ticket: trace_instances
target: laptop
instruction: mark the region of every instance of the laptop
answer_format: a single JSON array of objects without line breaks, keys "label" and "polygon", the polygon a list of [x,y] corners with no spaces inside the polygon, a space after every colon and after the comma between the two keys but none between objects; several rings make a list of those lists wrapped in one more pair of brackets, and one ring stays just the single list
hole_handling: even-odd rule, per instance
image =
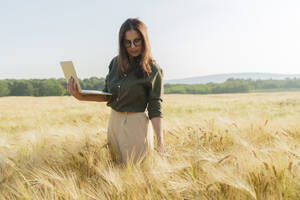
[{"label": "laptop", "polygon": [[61,61],[60,64],[64,73],[64,75],[66,79],[67,83],[71,76],[74,80],[77,85],[79,91],[82,95],[89,94],[106,95],[112,95],[112,94],[107,92],[95,90],[82,90],[79,83],[74,66],[73,65],[72,61]]}]

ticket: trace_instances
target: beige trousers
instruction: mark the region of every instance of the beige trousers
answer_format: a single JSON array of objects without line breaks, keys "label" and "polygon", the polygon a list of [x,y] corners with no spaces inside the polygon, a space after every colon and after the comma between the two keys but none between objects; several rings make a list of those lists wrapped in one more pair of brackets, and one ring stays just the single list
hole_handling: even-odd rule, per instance
[{"label": "beige trousers", "polygon": [[107,137],[110,151],[113,159],[117,162],[126,164],[130,162],[136,163],[145,159],[148,153],[150,153],[153,149],[153,131],[152,127],[149,122],[150,121],[148,117],[145,112],[118,112],[112,109],[108,124],[108,130]]}]

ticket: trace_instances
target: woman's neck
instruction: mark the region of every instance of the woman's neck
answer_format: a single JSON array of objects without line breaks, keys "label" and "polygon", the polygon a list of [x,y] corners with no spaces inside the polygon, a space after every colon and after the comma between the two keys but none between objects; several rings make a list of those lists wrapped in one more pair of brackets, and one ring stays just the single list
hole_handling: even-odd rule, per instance
[{"label": "woman's neck", "polygon": [[134,57],[133,56],[129,56],[129,62],[132,62],[136,59],[140,58],[141,55]]},{"label": "woman's neck", "polygon": [[134,57],[133,56],[129,56],[129,60],[131,63],[134,59]]}]

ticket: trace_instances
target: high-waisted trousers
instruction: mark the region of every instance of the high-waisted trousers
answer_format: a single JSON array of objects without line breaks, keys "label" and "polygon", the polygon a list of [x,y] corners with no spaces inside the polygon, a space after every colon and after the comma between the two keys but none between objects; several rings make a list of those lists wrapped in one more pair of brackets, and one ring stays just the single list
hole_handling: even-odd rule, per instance
[{"label": "high-waisted trousers", "polygon": [[112,109],[108,124],[108,130],[107,135],[108,143],[111,155],[113,160],[119,163],[129,164],[128,162],[136,163],[141,161],[142,162],[146,159],[147,155],[153,150],[153,129],[149,122],[150,120],[145,112],[118,112]]}]

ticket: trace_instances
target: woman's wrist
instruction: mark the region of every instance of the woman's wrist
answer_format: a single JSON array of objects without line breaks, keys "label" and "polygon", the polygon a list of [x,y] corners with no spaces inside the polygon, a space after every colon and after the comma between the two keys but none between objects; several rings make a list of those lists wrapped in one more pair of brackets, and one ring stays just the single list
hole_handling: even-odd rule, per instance
[{"label": "woman's wrist", "polygon": [[79,92],[79,94],[73,94],[72,96],[76,98],[78,100],[83,100],[83,94],[82,96]]},{"label": "woman's wrist", "polygon": [[157,137],[157,143],[159,144],[163,144],[164,142],[162,137]]}]

